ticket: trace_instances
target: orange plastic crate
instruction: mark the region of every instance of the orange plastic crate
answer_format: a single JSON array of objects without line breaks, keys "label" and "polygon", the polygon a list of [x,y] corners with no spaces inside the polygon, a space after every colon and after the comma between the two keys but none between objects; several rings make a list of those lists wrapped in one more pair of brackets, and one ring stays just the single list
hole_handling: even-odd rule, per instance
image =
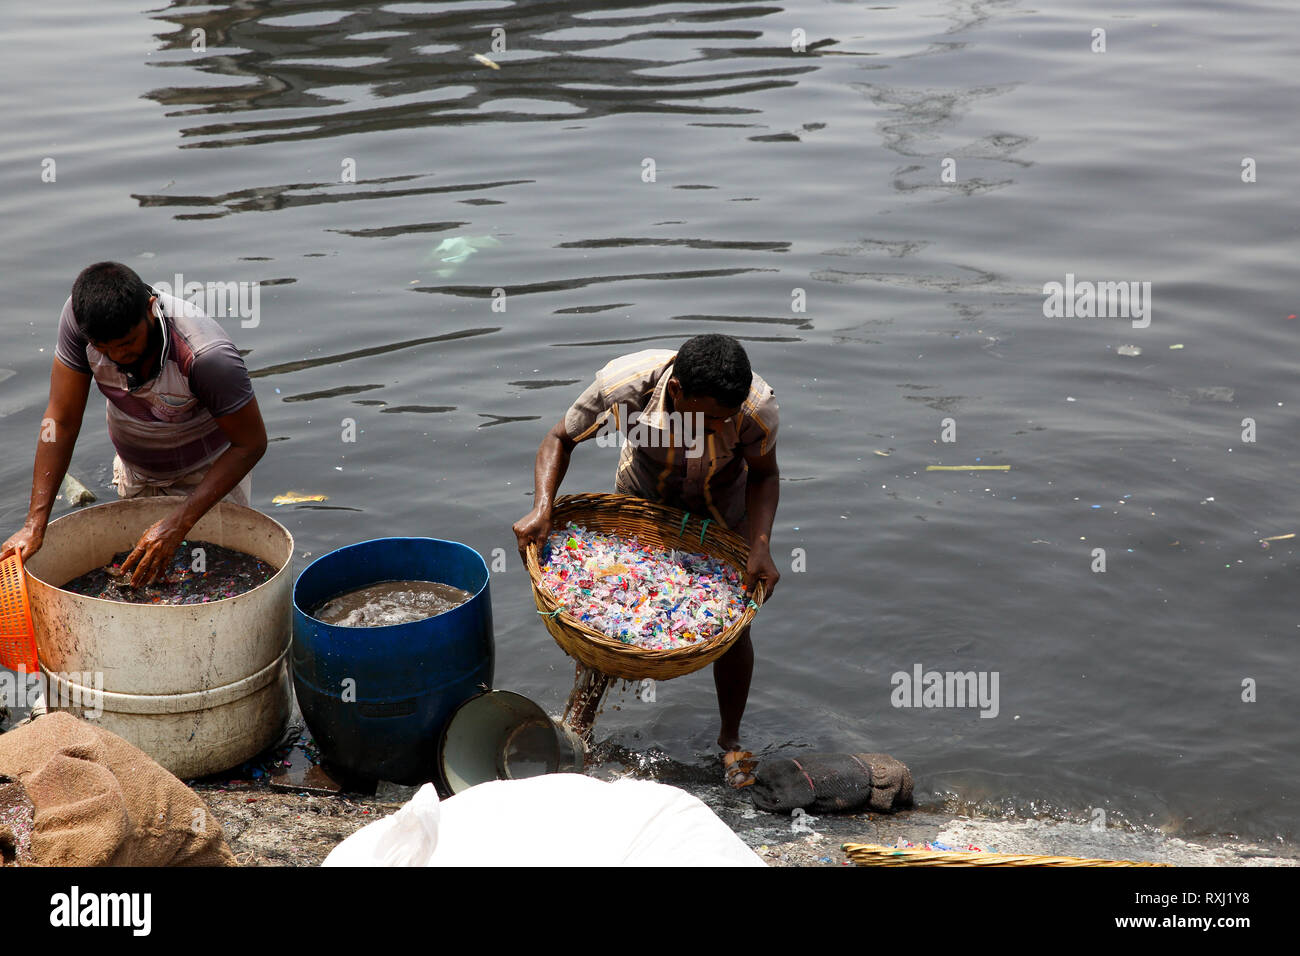
[{"label": "orange plastic crate", "polygon": [[38,656],[24,572],[20,555],[16,553],[0,562],[0,666],[13,670],[23,670],[30,674],[38,671]]}]

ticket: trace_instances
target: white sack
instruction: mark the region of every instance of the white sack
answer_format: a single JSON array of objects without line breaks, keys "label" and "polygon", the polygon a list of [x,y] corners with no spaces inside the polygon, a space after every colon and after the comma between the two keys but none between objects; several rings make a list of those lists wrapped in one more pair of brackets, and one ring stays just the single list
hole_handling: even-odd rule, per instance
[{"label": "white sack", "polygon": [[766,865],[700,800],[677,788],[648,781],[622,780],[610,784],[575,772],[480,784],[440,803],[432,784],[426,784],[401,810],[358,831],[333,850],[322,866],[759,866]]}]

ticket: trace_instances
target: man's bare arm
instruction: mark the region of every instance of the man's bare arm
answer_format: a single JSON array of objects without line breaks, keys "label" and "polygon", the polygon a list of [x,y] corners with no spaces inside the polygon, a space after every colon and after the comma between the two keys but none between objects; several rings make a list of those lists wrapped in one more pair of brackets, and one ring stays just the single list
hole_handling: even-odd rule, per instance
[{"label": "man's bare arm", "polygon": [[765,596],[771,596],[780,577],[770,552],[770,539],[779,497],[779,473],[774,450],[759,456],[746,456],[748,474],[746,490],[746,507],[750,552],[746,575],[746,587],[751,589],[759,578],[764,582]]},{"label": "man's bare arm", "polygon": [[547,434],[539,447],[535,462],[534,485],[534,509],[514,524],[512,529],[516,535],[521,554],[530,542],[535,542],[541,548],[550,532],[554,497],[567,471],[572,451],[576,444],[568,435],[562,419]]},{"label": "man's bare arm", "polygon": [[184,508],[185,518],[191,527],[214,505],[232,491],[262,458],[267,448],[267,437],[264,422],[255,396],[235,413],[213,419],[230,443],[230,447],[215,461],[201,482],[188,497]]},{"label": "man's bare arm", "polygon": [[123,571],[134,569],[132,583],[137,586],[148,583],[165,571],[176,549],[201,517],[242,481],[264,454],[267,446],[265,426],[255,397],[236,412],[214,419],[231,444],[213,463],[198,486],[171,515],[157,522],[146,531],[121,567]]}]

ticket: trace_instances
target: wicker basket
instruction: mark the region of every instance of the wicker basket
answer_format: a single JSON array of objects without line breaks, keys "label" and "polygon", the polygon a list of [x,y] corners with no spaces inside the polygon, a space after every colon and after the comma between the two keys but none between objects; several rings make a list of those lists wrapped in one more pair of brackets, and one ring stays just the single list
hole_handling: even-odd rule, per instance
[{"label": "wicker basket", "polygon": [[[524,557],[532,583],[534,599],[545,626],[566,653],[588,667],[618,679],[669,679],[696,671],[721,657],[750,623],[764,597],[762,582],[757,583],[752,599],[755,606],[747,607],[739,620],[713,638],[688,647],[655,651],[625,644],[594,629],[564,613],[554,595],[540,585],[539,551],[535,544],[528,545]],[[573,522],[595,532],[634,536],[643,544],[707,554],[728,563],[743,575],[748,561],[748,543],[733,531],[680,510],[629,495],[593,493],[557,497],[553,510],[553,528],[560,529]]]}]

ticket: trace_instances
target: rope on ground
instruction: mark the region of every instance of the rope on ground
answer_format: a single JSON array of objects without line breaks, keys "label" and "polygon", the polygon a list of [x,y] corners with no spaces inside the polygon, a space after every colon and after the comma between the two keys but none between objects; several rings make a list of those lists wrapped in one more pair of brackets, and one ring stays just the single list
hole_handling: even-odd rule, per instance
[{"label": "rope on ground", "polygon": [[1042,855],[960,851],[936,851],[919,849],[889,847],[870,844],[844,844],[841,848],[853,863],[859,866],[1050,866],[1073,867],[1170,867],[1168,863],[1125,861]]}]

